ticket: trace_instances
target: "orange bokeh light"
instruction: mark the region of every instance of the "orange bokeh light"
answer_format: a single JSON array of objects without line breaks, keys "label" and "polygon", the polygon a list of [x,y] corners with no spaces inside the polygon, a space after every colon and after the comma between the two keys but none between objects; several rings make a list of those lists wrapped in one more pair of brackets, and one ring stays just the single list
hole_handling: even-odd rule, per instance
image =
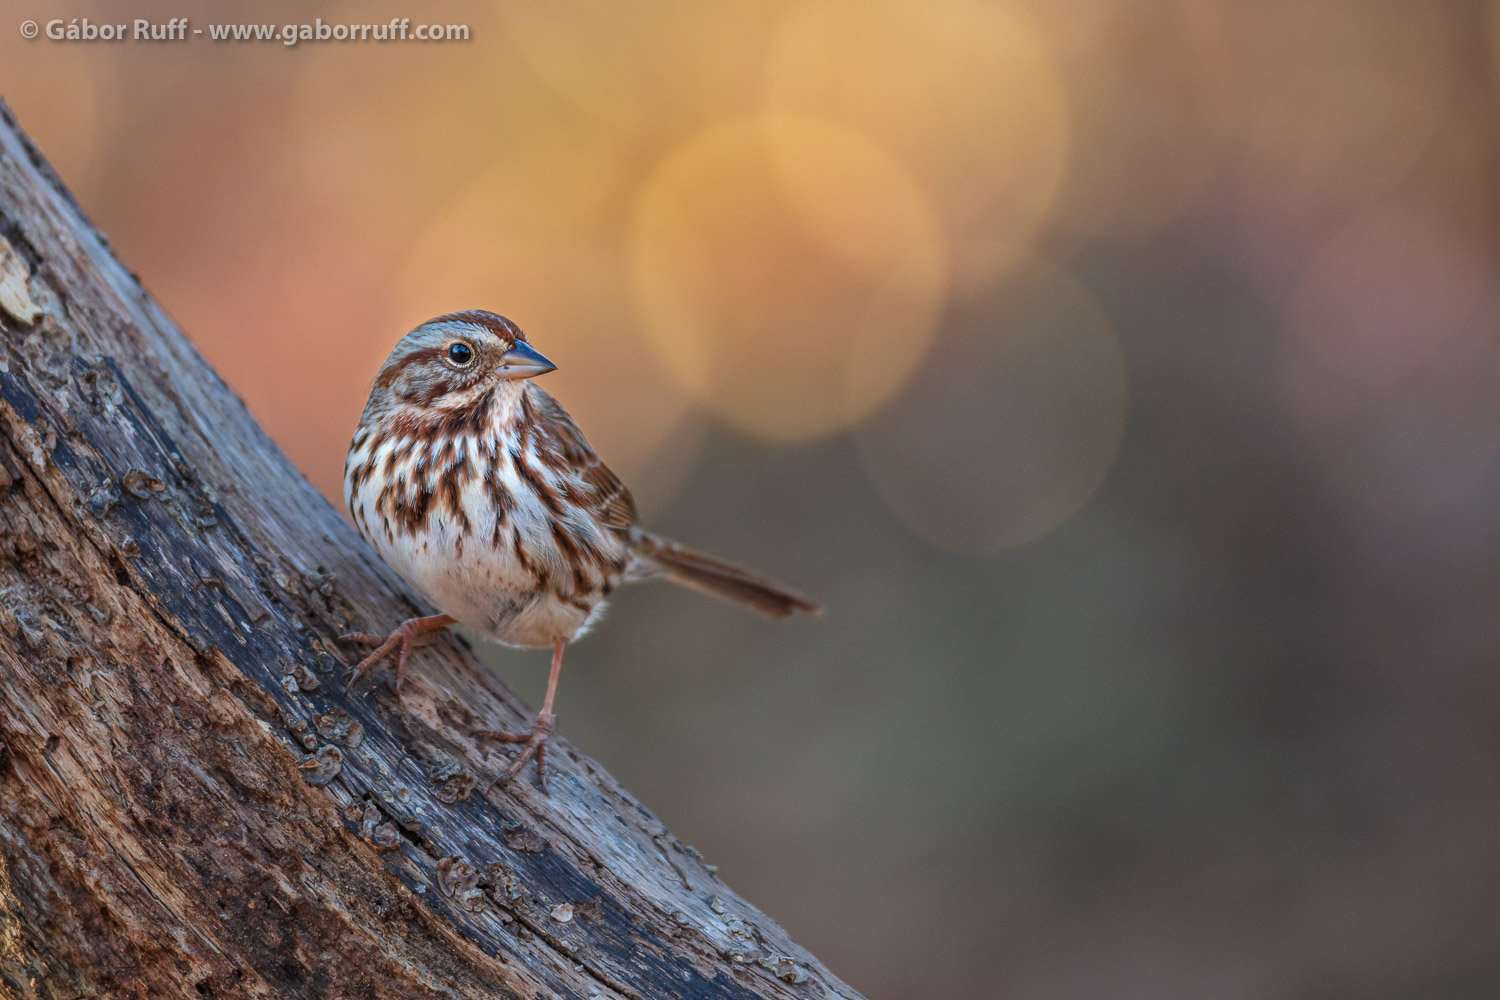
[{"label": "orange bokeh light", "polygon": [[854,424],[896,390],[925,354],[944,294],[945,264],[943,241],[923,195],[894,159],[864,137],[842,126],[796,116],[769,116],[742,120],[702,133],[666,158],[643,187],[633,229],[633,273],[640,315],[662,365],[697,402],[745,430],[773,439],[813,438]]},{"label": "orange bokeh light", "polygon": [[794,8],[778,28],[767,59],[767,100],[771,108],[821,117],[859,129],[895,154],[924,188],[943,226],[956,287],[973,291],[997,279],[1028,244],[1051,211],[1066,163],[1071,121],[1065,87],[1044,37],[1026,14],[1011,6],[966,0],[941,0],[923,5],[837,0]]}]

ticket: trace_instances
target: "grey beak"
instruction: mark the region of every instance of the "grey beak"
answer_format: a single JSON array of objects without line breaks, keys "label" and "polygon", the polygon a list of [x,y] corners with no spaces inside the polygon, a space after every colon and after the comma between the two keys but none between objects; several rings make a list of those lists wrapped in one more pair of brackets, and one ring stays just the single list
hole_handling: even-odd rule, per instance
[{"label": "grey beak", "polygon": [[501,377],[508,379],[528,378],[541,375],[556,370],[557,366],[525,342],[518,342],[501,359],[502,365],[500,372]]}]

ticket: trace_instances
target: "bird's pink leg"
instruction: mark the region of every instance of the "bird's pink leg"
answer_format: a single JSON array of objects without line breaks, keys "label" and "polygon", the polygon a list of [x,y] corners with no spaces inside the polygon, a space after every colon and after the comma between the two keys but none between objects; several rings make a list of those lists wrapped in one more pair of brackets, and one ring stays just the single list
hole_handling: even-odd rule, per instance
[{"label": "bird's pink leg", "polygon": [[521,773],[527,762],[534,757],[537,764],[538,781],[542,790],[546,793],[546,761],[547,741],[556,725],[553,706],[565,649],[567,644],[565,639],[556,642],[543,706],[530,730],[516,733],[499,730],[476,730],[472,735],[491,738],[511,743],[526,744],[521,752],[505,771],[491,785],[508,783]]},{"label": "bird's pink leg", "polygon": [[341,641],[354,642],[378,646],[376,650],[356,665],[346,687],[346,694],[361,677],[375,664],[394,652],[398,658],[394,682],[395,690],[399,696],[412,647],[429,642],[435,634],[456,623],[456,619],[444,614],[432,616],[407,619],[385,638],[364,633],[350,633],[339,637]]}]

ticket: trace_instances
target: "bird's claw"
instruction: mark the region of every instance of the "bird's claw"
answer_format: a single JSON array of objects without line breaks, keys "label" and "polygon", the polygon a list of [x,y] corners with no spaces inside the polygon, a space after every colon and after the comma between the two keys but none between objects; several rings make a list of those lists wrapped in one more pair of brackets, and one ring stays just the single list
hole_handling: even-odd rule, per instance
[{"label": "bird's claw", "polygon": [[378,646],[355,666],[344,690],[347,695],[355,684],[377,663],[394,653],[397,659],[394,687],[399,697],[412,648],[452,622],[448,616],[434,616],[430,618],[415,618],[404,621],[386,637],[357,632],[340,635],[340,641]]},{"label": "bird's claw", "polygon": [[402,625],[385,639],[363,633],[353,633],[339,637],[340,641],[351,642],[367,645],[377,645],[376,649],[358,663],[353,669],[345,688],[345,694],[349,693],[357,682],[376,664],[393,653],[397,652],[397,668],[394,686],[398,696],[412,642],[411,638]]},{"label": "bird's claw", "polygon": [[547,742],[555,727],[555,714],[545,713],[538,716],[530,730],[519,732],[512,732],[501,730],[476,730],[471,733],[475,736],[494,739],[509,743],[524,745],[520,753],[511,763],[507,769],[493,780],[490,786],[508,784],[521,773],[528,761],[535,759],[537,766],[538,784],[543,792],[547,794],[546,768]]}]

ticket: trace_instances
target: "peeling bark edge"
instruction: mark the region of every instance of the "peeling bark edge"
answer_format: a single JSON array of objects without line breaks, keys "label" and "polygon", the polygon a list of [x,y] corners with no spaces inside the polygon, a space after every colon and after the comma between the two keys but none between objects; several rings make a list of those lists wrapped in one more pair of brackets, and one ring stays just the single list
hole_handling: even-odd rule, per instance
[{"label": "peeling bark edge", "polygon": [[476,726],[528,718],[515,698],[452,643],[423,650],[402,704],[382,688],[342,695],[343,654],[332,639],[353,626],[379,630],[419,605],[270,441],[246,409],[120,263],[2,104],[0,108],[0,496],[0,623],[11,648],[0,650],[0,857],[0,983],[17,996],[526,996],[665,998],[858,997],[742,899],[597,765],[559,741],[551,798],[520,784],[479,797],[474,791],[505,759],[465,735]]}]

